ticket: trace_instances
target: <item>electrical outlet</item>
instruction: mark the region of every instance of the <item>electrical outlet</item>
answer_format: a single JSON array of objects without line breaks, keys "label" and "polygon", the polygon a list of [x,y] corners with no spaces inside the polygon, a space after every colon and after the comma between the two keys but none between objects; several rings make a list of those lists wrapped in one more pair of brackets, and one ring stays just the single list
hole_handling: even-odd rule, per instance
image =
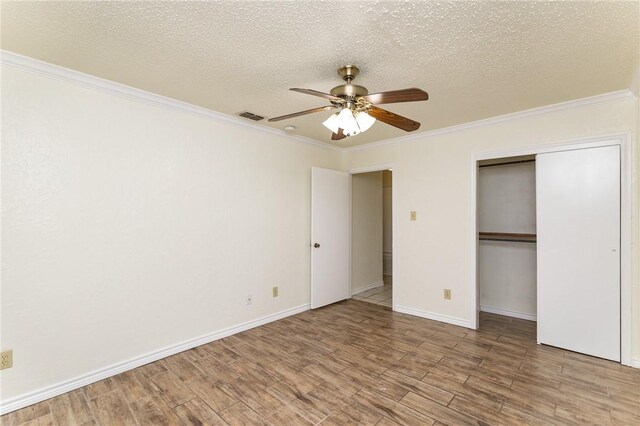
[{"label": "electrical outlet", "polygon": [[416,211],[411,211],[410,214],[410,220],[412,221],[416,221],[417,219],[417,215]]},{"label": "electrical outlet", "polygon": [[278,286],[274,286],[272,289],[272,294],[274,298],[279,296],[279,288]]},{"label": "electrical outlet", "polygon": [[451,295],[451,289],[444,289],[444,299],[451,300],[452,296]]},{"label": "electrical outlet", "polygon": [[0,370],[11,368],[13,365],[13,355],[12,350],[8,350],[6,351],[0,352]]},{"label": "electrical outlet", "polygon": [[250,295],[248,295],[246,301],[247,305],[251,305],[253,302],[253,297],[250,293]]}]

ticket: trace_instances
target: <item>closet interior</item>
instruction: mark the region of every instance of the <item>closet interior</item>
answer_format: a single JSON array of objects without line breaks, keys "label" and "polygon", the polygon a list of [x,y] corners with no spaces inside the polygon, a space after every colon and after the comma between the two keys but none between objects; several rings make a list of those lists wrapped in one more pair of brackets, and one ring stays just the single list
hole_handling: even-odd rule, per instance
[{"label": "closet interior", "polygon": [[480,295],[480,310],[501,315],[535,321],[537,312],[536,299],[536,184],[535,155],[487,160],[479,162],[478,177],[478,264]]}]

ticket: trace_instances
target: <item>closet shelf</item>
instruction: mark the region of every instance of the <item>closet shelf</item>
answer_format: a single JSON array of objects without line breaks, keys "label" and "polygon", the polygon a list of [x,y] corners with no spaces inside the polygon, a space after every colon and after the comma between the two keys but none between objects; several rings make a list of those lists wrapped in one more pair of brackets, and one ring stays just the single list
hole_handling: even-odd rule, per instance
[{"label": "closet shelf", "polygon": [[479,232],[479,240],[492,241],[520,242],[529,243],[536,243],[537,239],[536,234],[514,233],[485,232]]}]

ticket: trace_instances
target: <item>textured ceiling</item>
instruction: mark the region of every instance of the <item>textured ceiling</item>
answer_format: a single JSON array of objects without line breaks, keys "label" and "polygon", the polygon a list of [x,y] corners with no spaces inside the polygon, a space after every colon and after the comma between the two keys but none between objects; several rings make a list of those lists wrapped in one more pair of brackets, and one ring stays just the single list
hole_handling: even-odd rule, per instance
[{"label": "textured ceiling", "polygon": [[[324,105],[323,99],[288,91],[291,86],[327,91],[341,82],[335,70],[343,64],[354,63],[362,69],[355,82],[374,92],[419,86],[430,93],[429,102],[387,105],[387,109],[421,122],[420,132],[530,108],[627,88],[639,59],[639,2],[463,2],[301,1],[289,2],[277,1],[167,2],[1,2],[1,45],[4,49],[231,115],[245,110],[271,117]],[[323,142],[330,142],[330,132],[321,125],[329,111],[266,125],[281,128],[290,123],[298,128],[295,133]],[[339,142],[339,146],[350,146],[405,135],[402,131],[378,122],[368,132]]]}]

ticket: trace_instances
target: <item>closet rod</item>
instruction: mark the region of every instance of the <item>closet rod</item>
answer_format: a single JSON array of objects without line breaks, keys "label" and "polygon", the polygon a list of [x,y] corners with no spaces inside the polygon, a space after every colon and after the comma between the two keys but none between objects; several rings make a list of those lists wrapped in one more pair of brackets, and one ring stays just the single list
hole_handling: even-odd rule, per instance
[{"label": "closet rod", "polygon": [[535,162],[535,159],[530,159],[528,160],[523,160],[513,161],[501,163],[489,164],[482,165],[478,166],[481,168],[486,167],[500,166],[505,165],[516,164],[532,162]]},{"label": "closet rod", "polygon": [[486,232],[479,232],[479,240],[494,241],[516,242],[535,243],[537,242],[537,238],[536,234],[512,233]]}]

